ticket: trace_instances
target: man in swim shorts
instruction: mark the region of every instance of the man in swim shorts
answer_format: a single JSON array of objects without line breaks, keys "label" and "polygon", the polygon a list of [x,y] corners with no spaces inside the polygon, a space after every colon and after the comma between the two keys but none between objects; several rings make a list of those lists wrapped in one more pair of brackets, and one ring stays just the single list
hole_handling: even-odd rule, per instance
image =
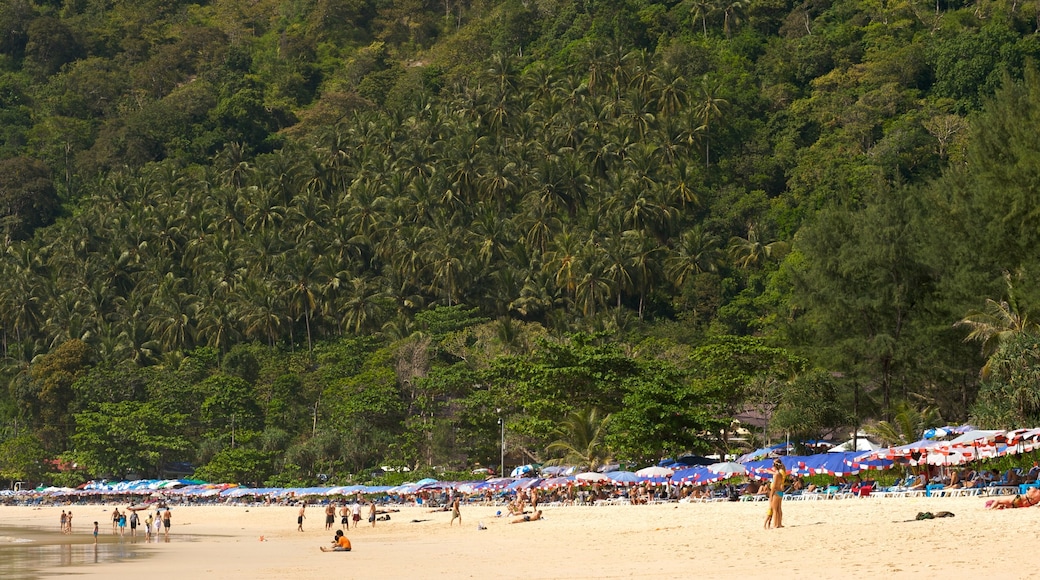
[{"label": "man in swim shorts", "polygon": [[335,507],[331,502],[326,506],[325,510],[326,520],[325,518],[326,531],[331,530],[334,525],[335,521]]},{"label": "man in swim shorts", "polygon": [[162,516],[162,525],[163,523],[165,537],[168,538],[170,530],[171,522],[171,513],[169,508],[166,508]]}]

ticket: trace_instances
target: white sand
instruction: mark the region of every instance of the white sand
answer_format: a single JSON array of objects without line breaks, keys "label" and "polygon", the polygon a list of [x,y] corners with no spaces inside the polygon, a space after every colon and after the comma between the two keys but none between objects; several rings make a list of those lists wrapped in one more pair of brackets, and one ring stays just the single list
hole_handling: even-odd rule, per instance
[{"label": "white sand", "polygon": [[[47,570],[42,577],[73,574],[78,578],[254,579],[259,578],[410,578],[762,578],[778,572],[784,577],[836,578],[861,577],[978,577],[1023,578],[1035,576],[1035,527],[1040,517],[1040,508],[986,511],[983,498],[862,499],[785,502],[785,529],[763,531],[765,503],[710,503],[633,506],[548,508],[542,521],[511,525],[493,515],[497,508],[463,506],[464,526],[448,528],[449,512],[428,513],[425,509],[406,508],[372,528],[366,524],[348,533],[355,549],[350,553],[321,553],[318,547],[329,543],[332,534],[324,530],[324,515],[319,507],[309,508],[304,533],[296,532],[296,507],[174,507],[171,542],[144,546],[147,556],[129,561]],[[1,507],[0,522],[6,525],[56,525],[61,508]],[[110,533],[109,506],[75,506],[77,536],[89,537],[91,521],[100,520],[102,533]],[[905,522],[920,511],[954,511],[954,518]],[[477,530],[478,521],[484,521],[487,530]]]}]

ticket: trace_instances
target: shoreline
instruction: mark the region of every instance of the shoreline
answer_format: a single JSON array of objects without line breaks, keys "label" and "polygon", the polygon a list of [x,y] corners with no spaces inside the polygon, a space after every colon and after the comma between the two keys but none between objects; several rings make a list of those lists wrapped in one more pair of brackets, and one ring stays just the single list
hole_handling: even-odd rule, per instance
[{"label": "shoreline", "polygon": [[[143,545],[142,557],[119,562],[53,567],[39,570],[38,578],[63,577],[104,578],[161,574],[176,577],[192,574],[223,578],[458,578],[463,577],[544,578],[647,578],[699,576],[704,578],[761,577],[779,572],[822,578],[840,578],[869,571],[895,577],[982,574],[988,577],[1026,578],[1034,564],[1017,541],[1017,532],[1031,529],[1040,513],[1034,508],[998,511],[985,510],[983,498],[859,499],[785,502],[785,529],[762,530],[766,505],[753,502],[723,502],[640,506],[552,507],[545,509],[543,521],[509,525],[506,518],[493,517],[499,507],[462,506],[463,526],[448,527],[450,513],[407,506],[373,528],[365,522],[346,533],[354,545],[351,553],[322,553],[318,548],[331,542],[320,506],[308,508],[303,533],[296,531],[296,508],[276,506],[174,506],[170,542]],[[56,525],[61,508],[4,507],[0,507],[1,526]],[[73,506],[79,522],[93,521],[110,512],[112,506]],[[953,518],[913,521],[919,511],[953,511]],[[89,536],[89,529],[79,526],[75,536]]]}]

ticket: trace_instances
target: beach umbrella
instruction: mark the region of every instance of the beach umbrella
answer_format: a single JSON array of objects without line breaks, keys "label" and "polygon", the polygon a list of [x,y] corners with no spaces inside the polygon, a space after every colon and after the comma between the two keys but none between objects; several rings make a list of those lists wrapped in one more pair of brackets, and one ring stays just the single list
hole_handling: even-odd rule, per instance
[{"label": "beach umbrella", "polygon": [[641,480],[639,476],[632,472],[626,471],[613,471],[611,472],[605,473],[612,483],[619,485],[632,485],[640,482]]},{"label": "beach umbrella", "polygon": [[994,445],[1005,441],[1005,431],[1001,430],[973,430],[964,433],[944,444],[953,447],[977,447],[989,445]]},{"label": "beach umbrella", "polygon": [[708,470],[705,466],[696,466],[690,468],[684,469],[674,472],[671,478],[672,482],[678,484],[685,484],[704,485],[713,483],[723,480],[724,476]]},{"label": "beach umbrella", "polygon": [[553,476],[561,476],[571,467],[567,466],[546,466],[542,467],[540,471],[542,475]]},{"label": "beach umbrella", "polygon": [[670,468],[659,466],[651,466],[638,470],[634,474],[642,478],[669,478],[674,472],[674,470]]},{"label": "beach umbrella", "polygon": [[510,474],[510,477],[516,478],[519,477],[523,477],[530,473],[536,473],[539,466],[535,464],[526,464],[514,468]]},{"label": "beach umbrella", "polygon": [[780,456],[782,450],[786,452],[788,449],[789,445],[785,442],[762,448],[756,450],[741,456],[737,459],[737,463],[746,463],[763,459],[776,457]]},{"label": "beach umbrella", "polygon": [[636,471],[635,475],[639,477],[641,483],[658,486],[667,484],[675,470],[666,467],[658,466],[650,466]]},{"label": "beach umbrella", "polygon": [[719,462],[707,466],[707,469],[712,472],[729,477],[744,475],[747,473],[746,466],[736,462]]},{"label": "beach umbrella", "polygon": [[677,459],[676,463],[691,467],[700,466],[706,466],[716,462],[716,460],[710,458],[697,455],[685,455]]},{"label": "beach umbrella", "polygon": [[436,483],[439,481],[433,478],[425,478],[416,482],[415,481],[416,485],[421,485],[419,486],[426,485]]},{"label": "beach umbrella", "polygon": [[576,475],[574,477],[577,482],[584,483],[606,483],[610,481],[609,477],[605,474],[597,472],[584,472]]},{"label": "beach umbrella", "polygon": [[550,490],[565,486],[573,485],[575,481],[575,476],[565,476],[563,477],[556,477],[542,480],[538,485],[538,489],[546,490]]}]

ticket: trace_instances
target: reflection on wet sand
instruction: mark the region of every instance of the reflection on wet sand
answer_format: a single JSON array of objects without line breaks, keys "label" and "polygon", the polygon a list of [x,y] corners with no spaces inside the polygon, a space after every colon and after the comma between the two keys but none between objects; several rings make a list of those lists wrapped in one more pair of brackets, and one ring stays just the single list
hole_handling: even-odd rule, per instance
[{"label": "reflection on wet sand", "polygon": [[[112,536],[99,536],[96,541],[91,534],[56,535],[41,529],[0,527],[0,578],[7,580],[24,579],[28,580],[52,574],[55,569],[123,561],[148,556],[140,548],[150,543],[160,543],[159,537],[149,541],[144,538]],[[164,543],[169,543],[168,537]]]}]

